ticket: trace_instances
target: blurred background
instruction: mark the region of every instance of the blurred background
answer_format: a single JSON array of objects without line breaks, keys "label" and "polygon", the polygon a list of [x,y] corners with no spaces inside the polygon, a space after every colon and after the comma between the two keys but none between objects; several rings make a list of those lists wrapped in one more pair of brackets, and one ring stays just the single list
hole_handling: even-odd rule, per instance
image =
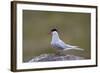
[{"label": "blurred background", "polygon": [[56,28],[58,29],[60,38],[66,43],[68,44],[75,45],[79,46],[79,47],[84,49],[84,52],[80,52],[74,51],[69,54],[85,57],[85,59],[90,59],[91,57],[90,46],[91,42],[90,37],[90,29],[91,25],[90,27],[91,22],[90,24],[91,15],[88,13],[83,13],[67,12],[61,12],[45,11],[41,11],[27,10],[23,10],[23,62],[26,62],[36,56],[39,56],[41,54],[50,53],[54,53],[56,52],[54,48],[52,48],[50,44],[52,36],[49,33],[52,28]]}]

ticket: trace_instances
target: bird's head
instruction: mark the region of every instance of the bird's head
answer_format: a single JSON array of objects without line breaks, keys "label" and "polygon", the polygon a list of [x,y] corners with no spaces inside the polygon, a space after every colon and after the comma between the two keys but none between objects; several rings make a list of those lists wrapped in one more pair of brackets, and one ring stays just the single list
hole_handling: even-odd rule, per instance
[{"label": "bird's head", "polygon": [[56,32],[59,30],[55,29],[51,29],[51,32],[57,31]]},{"label": "bird's head", "polygon": [[56,31],[57,32],[59,31],[55,28],[53,29],[51,29],[50,34],[51,34]]}]

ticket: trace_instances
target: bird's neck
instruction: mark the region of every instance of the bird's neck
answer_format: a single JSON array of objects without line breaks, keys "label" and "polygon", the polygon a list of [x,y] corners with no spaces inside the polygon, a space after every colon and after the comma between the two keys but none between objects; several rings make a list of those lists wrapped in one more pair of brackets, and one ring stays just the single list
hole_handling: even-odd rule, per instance
[{"label": "bird's neck", "polygon": [[56,41],[60,40],[58,33],[55,31],[53,32],[52,33],[52,41]]}]

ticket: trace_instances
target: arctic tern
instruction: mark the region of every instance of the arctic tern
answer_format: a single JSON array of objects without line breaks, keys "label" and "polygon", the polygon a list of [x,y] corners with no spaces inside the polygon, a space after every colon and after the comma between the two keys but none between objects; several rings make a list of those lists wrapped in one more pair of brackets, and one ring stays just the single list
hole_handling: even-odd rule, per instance
[{"label": "arctic tern", "polygon": [[83,49],[82,49],[77,46],[73,46],[65,43],[59,38],[58,31],[57,29],[52,29],[51,32],[52,35],[51,46],[56,49],[60,51],[75,50],[79,50],[83,51]]}]

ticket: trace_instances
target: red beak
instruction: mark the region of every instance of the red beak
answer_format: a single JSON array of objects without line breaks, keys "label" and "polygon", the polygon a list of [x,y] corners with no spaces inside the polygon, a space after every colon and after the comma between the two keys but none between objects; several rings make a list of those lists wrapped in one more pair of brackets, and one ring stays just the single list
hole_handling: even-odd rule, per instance
[{"label": "red beak", "polygon": [[50,35],[53,33],[51,32],[47,33]]}]

